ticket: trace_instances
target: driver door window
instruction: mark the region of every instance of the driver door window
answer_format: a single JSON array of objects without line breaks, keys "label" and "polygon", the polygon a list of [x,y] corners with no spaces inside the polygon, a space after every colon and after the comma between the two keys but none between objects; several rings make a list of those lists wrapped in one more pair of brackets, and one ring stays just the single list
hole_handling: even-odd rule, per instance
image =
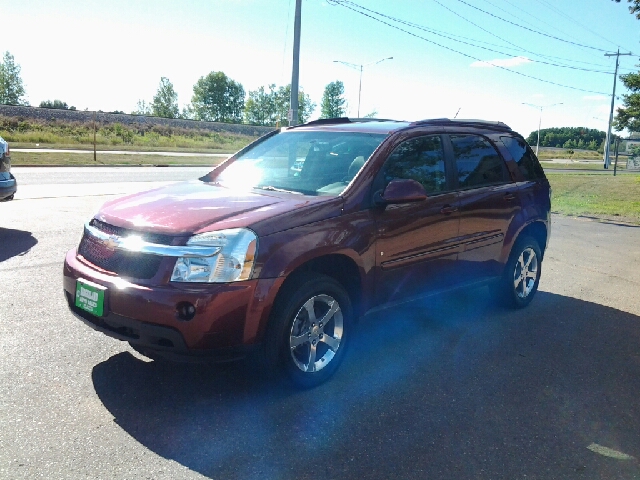
[{"label": "driver door window", "polygon": [[447,190],[447,186],[445,170],[445,160],[441,136],[426,136],[408,140],[397,147],[390,156],[384,168],[384,188],[391,180],[402,179],[412,179],[422,184],[428,196]]}]

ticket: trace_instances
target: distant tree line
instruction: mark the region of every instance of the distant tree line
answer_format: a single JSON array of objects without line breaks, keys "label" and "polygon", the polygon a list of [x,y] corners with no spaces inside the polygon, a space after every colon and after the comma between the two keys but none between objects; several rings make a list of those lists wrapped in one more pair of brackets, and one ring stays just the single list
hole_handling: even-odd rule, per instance
[{"label": "distant tree line", "polygon": [[[133,114],[154,116],[168,118],[177,118],[230,123],[244,123],[261,126],[288,125],[288,114],[290,106],[291,85],[277,87],[273,84],[246,93],[242,84],[230,78],[223,72],[213,71],[199,78],[193,87],[192,101],[180,110],[178,104],[178,96],[171,81],[166,77],[161,77],[158,88],[151,101],[139,100]],[[25,97],[25,91],[21,77],[21,69],[9,52],[5,52],[0,63],[0,104],[15,105],[30,105]],[[322,102],[322,118],[329,118],[345,115],[344,88],[342,82],[336,81],[327,85]],[[299,122],[307,122],[317,106],[306,93],[301,89],[299,93]],[[75,106],[70,106],[61,99],[40,101],[39,108],[75,110]],[[124,113],[119,110],[112,113]]]},{"label": "distant tree line", "polygon": [[70,106],[65,102],[57,99],[52,101],[48,100],[42,101],[39,106],[41,108],[57,109],[70,110],[76,110],[76,106]]},{"label": "distant tree line", "polygon": [[[211,72],[198,80],[194,86],[190,104],[179,111],[177,94],[168,78],[162,77],[156,94],[151,102],[140,100],[134,114],[151,115],[169,118],[178,118],[231,123],[243,123],[260,126],[279,126],[288,125],[288,114],[290,106],[291,85],[279,86],[271,84],[246,93],[242,84],[230,78],[222,72]],[[321,118],[332,118],[344,116],[346,112],[343,82],[335,81],[326,86],[323,96],[321,110]],[[309,120],[317,106],[301,88],[299,94],[299,121],[303,123]]]},{"label": "distant tree line", "polygon": [[[590,129],[582,127],[562,127],[558,128],[548,128],[540,130],[540,147],[572,148],[583,149],[596,151],[600,149],[606,137],[606,132],[595,129]],[[527,142],[532,145],[536,145],[538,132],[533,130],[527,138]]]}]

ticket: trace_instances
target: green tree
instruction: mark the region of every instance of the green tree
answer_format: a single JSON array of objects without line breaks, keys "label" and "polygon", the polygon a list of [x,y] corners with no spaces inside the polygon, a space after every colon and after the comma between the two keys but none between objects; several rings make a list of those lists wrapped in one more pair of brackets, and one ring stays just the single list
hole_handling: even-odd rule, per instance
[{"label": "green tree", "polygon": [[42,101],[39,105],[40,108],[58,109],[71,110],[75,110],[75,107],[69,107],[67,103],[57,99],[52,101],[48,100]]},{"label": "green tree", "polygon": [[131,112],[131,114],[136,115],[145,115],[147,116],[152,115],[152,110],[151,105],[144,100],[139,100],[137,103],[136,109],[135,110]]},{"label": "green tree", "polygon": [[154,116],[168,118],[178,118],[179,116],[178,97],[172,84],[167,77],[161,77],[160,84],[151,104],[151,111]]},{"label": "green tree", "polygon": [[268,93],[262,85],[258,90],[249,92],[248,98],[245,104],[244,113],[244,122],[250,124],[264,126],[274,126],[277,121],[276,107],[275,103],[276,87],[274,83],[267,86],[269,90]]},{"label": "green tree", "polygon": [[242,115],[244,107],[245,92],[243,86],[228,77],[222,72],[210,72],[207,76],[201,77],[196,83],[193,88],[194,93],[191,102],[194,110],[195,118],[198,120],[233,123],[240,123],[242,120]]},{"label": "green tree", "polygon": [[186,104],[188,105],[183,106],[182,110],[180,114],[180,118],[184,119],[193,120],[195,119],[195,115],[194,110],[191,104]]},{"label": "green tree", "polygon": [[621,75],[620,78],[624,85],[631,93],[622,95],[623,103],[623,107],[618,107],[613,126],[619,131],[626,128],[630,132],[640,132],[640,72]]},{"label": "green tree", "polygon": [[[268,92],[263,86],[257,90],[249,92],[249,97],[245,106],[245,122],[251,124],[269,126],[283,125],[288,125],[288,112],[290,108],[291,86],[289,85],[276,88],[275,84],[268,85]],[[311,100],[310,96],[299,90],[299,107],[298,114],[300,123],[305,123],[313,112],[316,106]]]},{"label": "green tree", "polygon": [[[277,122],[281,125],[288,125],[288,112],[290,108],[291,86],[290,84],[283,87],[279,87],[275,95],[275,101]],[[299,102],[298,117],[300,123],[306,123],[316,107],[316,103],[312,102],[310,96],[304,93],[301,88],[299,91]]]},{"label": "green tree", "polygon": [[337,118],[345,116],[346,110],[345,105],[346,101],[344,98],[344,83],[338,80],[330,83],[326,86],[323,95],[321,105],[321,118]]},{"label": "green tree", "polygon": [[[640,0],[628,0],[628,3],[630,3],[633,5],[629,6],[629,12],[636,15],[636,18],[640,19]],[[622,1],[620,0],[614,0],[615,2],[619,3]]]},{"label": "green tree", "polygon": [[15,63],[13,55],[6,51],[0,64],[0,104],[17,105],[29,105],[24,98],[25,92],[22,80],[20,75],[21,71],[20,65]]}]

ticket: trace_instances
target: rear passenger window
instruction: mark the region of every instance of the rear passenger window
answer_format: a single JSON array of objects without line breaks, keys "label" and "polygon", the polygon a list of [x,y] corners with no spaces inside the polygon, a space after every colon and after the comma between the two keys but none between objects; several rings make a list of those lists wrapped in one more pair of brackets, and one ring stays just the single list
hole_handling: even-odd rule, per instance
[{"label": "rear passenger window", "polygon": [[384,177],[385,187],[391,181],[397,179],[412,179],[422,184],[427,194],[446,190],[446,181],[444,155],[441,138],[437,136],[426,136],[408,140],[399,145],[390,156],[384,167]]},{"label": "rear passenger window", "polygon": [[540,178],[544,178],[544,173],[542,168],[530,149],[524,141],[525,140],[507,136],[502,136],[501,139],[503,143],[517,164],[525,179],[530,180],[534,180]]},{"label": "rear passenger window", "polygon": [[451,135],[451,139],[457,171],[459,188],[469,188],[500,183],[508,181],[506,167],[502,158],[489,141],[483,137],[476,135]]}]

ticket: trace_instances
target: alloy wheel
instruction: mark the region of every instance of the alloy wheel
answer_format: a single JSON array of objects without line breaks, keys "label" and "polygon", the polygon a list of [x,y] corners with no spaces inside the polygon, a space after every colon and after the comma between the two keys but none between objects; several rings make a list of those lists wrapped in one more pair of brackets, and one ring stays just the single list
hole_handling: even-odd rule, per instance
[{"label": "alloy wheel", "polygon": [[343,317],[339,302],[329,295],[321,294],[308,299],[298,311],[292,323],[289,339],[290,354],[295,365],[303,372],[317,372],[329,365],[341,345],[343,334]]},{"label": "alloy wheel", "polygon": [[538,275],[538,260],[536,254],[532,247],[526,247],[521,253],[516,263],[513,277],[514,287],[517,296],[521,299],[527,298],[534,288]]}]

